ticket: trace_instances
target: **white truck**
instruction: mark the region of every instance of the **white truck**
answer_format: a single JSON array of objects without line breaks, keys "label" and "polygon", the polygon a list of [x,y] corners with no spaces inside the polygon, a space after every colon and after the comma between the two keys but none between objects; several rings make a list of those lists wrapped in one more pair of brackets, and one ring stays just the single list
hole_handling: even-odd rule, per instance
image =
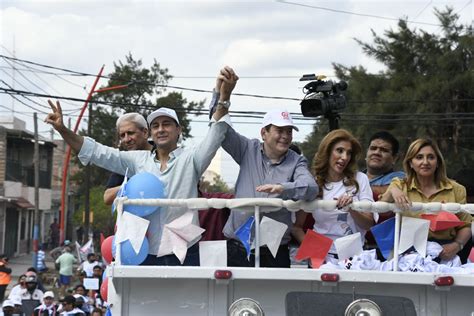
[{"label": "white truck", "polygon": [[[109,279],[108,298],[112,315],[190,315],[194,316],[207,315],[366,315],[467,315],[474,316],[474,274],[443,274],[420,272],[397,272],[397,256],[395,256],[394,271],[364,271],[311,269],[305,268],[279,269],[258,267],[260,256],[256,247],[256,268],[216,267],[125,266],[120,264],[120,247],[116,247],[116,261],[106,270]],[[180,205],[191,210],[228,207],[233,208],[254,206],[256,245],[259,239],[259,219],[262,213],[285,207],[291,211],[314,209],[318,205],[331,209],[333,201],[285,201],[278,199],[239,199],[229,200],[211,199],[167,200],[129,200],[121,198],[117,200],[118,220],[119,224],[124,204],[151,205]],[[398,237],[400,229],[400,215],[392,204],[381,202],[354,202],[352,208],[381,212],[392,210],[396,212],[394,253],[398,252]],[[423,211],[446,210],[452,212],[463,210],[474,215],[474,204],[438,203],[414,203],[414,208]]]}]

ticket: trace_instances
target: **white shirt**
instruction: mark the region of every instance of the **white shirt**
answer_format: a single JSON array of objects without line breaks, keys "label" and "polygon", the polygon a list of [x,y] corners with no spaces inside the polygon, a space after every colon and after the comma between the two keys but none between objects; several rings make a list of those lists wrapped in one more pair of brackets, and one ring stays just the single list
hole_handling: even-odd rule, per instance
[{"label": "white shirt", "polygon": [[82,269],[86,274],[88,278],[94,277],[93,276],[93,268],[97,265],[103,266],[97,261],[95,261],[91,263],[86,260],[80,265],[82,265]]},{"label": "white shirt", "polygon": [[[315,222],[313,229],[316,232],[334,240],[338,238],[360,232],[361,234],[362,243],[364,243],[364,238],[366,231],[359,227],[349,213],[343,210],[335,209],[331,211],[326,211],[319,209],[317,209],[312,212]],[[323,189],[323,200],[333,200],[345,194],[353,194],[353,201],[373,201],[373,195],[368,178],[364,173],[357,172],[356,179],[359,185],[359,189],[357,193],[354,193],[356,189],[354,186],[348,187],[343,184],[343,180],[336,182],[330,182],[325,185]],[[334,244],[331,247],[330,253],[337,253]],[[378,220],[378,214],[373,212],[374,220]]]}]

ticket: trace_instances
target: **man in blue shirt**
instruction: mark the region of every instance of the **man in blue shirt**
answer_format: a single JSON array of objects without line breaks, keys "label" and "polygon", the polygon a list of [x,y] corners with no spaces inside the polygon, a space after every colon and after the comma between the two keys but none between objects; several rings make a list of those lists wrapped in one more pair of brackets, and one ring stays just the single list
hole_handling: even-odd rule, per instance
[{"label": "man in blue shirt", "polygon": [[367,166],[366,173],[369,179],[372,190],[374,194],[374,200],[378,200],[378,196],[384,193],[391,181],[395,177],[401,178],[405,177],[404,171],[395,171],[394,166],[399,156],[399,142],[393,135],[386,131],[379,131],[371,136],[366,157],[366,164]]},{"label": "man in blue shirt", "polygon": [[[154,151],[123,151],[100,144],[90,138],[78,135],[64,126],[61,105],[48,100],[53,112],[48,115],[45,121],[53,126],[74,151],[78,153],[78,157],[84,165],[91,163],[116,173],[124,174],[128,168],[128,176],[143,172],[149,172],[158,176],[165,187],[167,198],[174,199],[196,198],[198,194],[197,185],[200,178],[208,166],[222,142],[229,126],[224,117],[227,116],[230,96],[236,84],[238,77],[230,67],[224,67],[218,75],[218,79],[221,83],[218,106],[213,118],[216,122],[211,124],[207,135],[197,148],[186,148],[178,147],[178,142],[181,132],[181,127],[176,112],[172,109],[163,107],[156,110],[147,117],[151,137],[156,147]],[[162,234],[164,226],[187,212],[187,208],[172,206],[161,208],[159,212],[155,212],[145,217],[150,223],[148,231],[149,245],[149,254],[142,265],[180,265],[179,259],[172,253],[157,257],[160,248]],[[200,236],[188,243],[188,250],[183,265],[199,265],[199,250],[198,245]],[[193,212],[192,224],[199,225],[197,212]]]}]

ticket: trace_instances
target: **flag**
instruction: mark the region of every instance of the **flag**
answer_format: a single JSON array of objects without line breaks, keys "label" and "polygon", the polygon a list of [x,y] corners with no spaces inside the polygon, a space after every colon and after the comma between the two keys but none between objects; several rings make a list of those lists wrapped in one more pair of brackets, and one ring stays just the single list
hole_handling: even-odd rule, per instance
[{"label": "flag", "polygon": [[427,256],[426,255],[426,250],[428,234],[430,222],[429,220],[415,218],[409,217],[402,217],[402,222],[401,226],[400,235],[399,254],[404,252],[413,246],[418,253],[423,257]]},{"label": "flag", "polygon": [[250,216],[247,221],[238,228],[235,232],[235,234],[240,241],[241,241],[245,248],[247,253],[247,259],[249,259],[250,255],[250,249],[251,229],[254,222],[255,221],[254,216]]},{"label": "flag", "polygon": [[118,228],[116,234],[117,242],[121,243],[127,240],[129,240],[135,253],[138,254],[141,248],[150,222],[145,219],[128,212],[123,212],[121,219],[119,224],[118,222]]},{"label": "flag", "polygon": [[324,261],[325,258],[331,247],[333,240],[323,235],[317,233],[312,230],[308,230],[303,240],[297,253],[295,258],[298,260],[303,260],[309,258],[311,259],[311,264],[313,268],[319,268]]},{"label": "flag", "polygon": [[335,247],[337,251],[339,261],[347,259],[363,253],[361,235],[359,231],[357,233],[342,237],[339,238],[334,241]]},{"label": "flag", "polygon": [[268,245],[267,246],[275,259],[281,242],[284,235],[288,228],[288,225],[279,222],[275,220],[268,217],[264,216],[261,221],[260,226],[260,246]]},{"label": "flag", "polygon": [[421,217],[422,218],[430,221],[430,231],[437,231],[446,230],[446,229],[459,226],[464,225],[464,222],[459,219],[455,214],[446,211],[442,211],[436,214],[422,214]]},{"label": "flag", "polygon": [[380,250],[384,258],[387,259],[390,257],[394,246],[395,226],[395,216],[379,224],[374,226],[370,229],[374,237],[378,247]]},{"label": "flag", "polygon": [[192,211],[188,211],[168,224],[164,225],[160,248],[159,248],[157,256],[158,257],[174,253],[183,265],[187,253],[188,243],[198,238],[205,230],[197,226],[192,223],[193,215]]},{"label": "flag", "polygon": [[215,241],[203,241],[199,242],[200,266],[221,267],[227,267],[227,244],[226,240],[217,240]]}]

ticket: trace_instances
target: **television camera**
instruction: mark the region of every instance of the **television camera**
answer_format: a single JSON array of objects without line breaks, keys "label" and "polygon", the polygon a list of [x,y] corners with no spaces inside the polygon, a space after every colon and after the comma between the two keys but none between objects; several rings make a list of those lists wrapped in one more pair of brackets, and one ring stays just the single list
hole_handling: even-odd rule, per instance
[{"label": "television camera", "polygon": [[304,99],[300,103],[303,116],[308,117],[316,117],[323,116],[329,120],[329,124],[330,130],[337,129],[339,124],[339,112],[343,110],[346,106],[346,97],[341,93],[347,89],[347,83],[344,81],[340,81],[336,83],[330,80],[325,81],[326,76],[317,76],[314,74],[305,74],[300,79],[300,81],[311,81],[304,86],[303,91],[305,95]]}]

